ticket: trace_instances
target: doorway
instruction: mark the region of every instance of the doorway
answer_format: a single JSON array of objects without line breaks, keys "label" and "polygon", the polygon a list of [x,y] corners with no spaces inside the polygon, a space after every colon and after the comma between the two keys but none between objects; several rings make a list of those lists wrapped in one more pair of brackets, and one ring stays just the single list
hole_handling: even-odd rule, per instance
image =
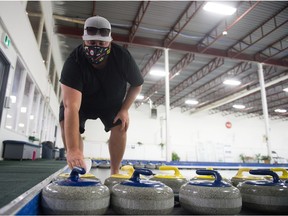
[{"label": "doorway", "polygon": [[9,63],[5,57],[0,50],[0,126],[1,124],[2,114],[4,106],[5,96],[7,83],[8,79],[9,67],[10,66]]}]

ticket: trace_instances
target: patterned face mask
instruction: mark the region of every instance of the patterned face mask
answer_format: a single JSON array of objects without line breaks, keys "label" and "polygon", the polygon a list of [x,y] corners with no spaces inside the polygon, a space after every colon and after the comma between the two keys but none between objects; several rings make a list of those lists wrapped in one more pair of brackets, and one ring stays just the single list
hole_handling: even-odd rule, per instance
[{"label": "patterned face mask", "polygon": [[110,47],[91,46],[88,46],[84,45],[84,53],[89,62],[93,64],[99,64],[105,60],[108,56],[110,53]]}]

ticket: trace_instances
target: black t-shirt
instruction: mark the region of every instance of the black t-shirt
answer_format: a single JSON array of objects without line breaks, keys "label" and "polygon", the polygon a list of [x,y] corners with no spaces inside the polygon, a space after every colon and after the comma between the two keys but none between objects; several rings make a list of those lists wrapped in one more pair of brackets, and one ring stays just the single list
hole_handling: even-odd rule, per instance
[{"label": "black t-shirt", "polygon": [[104,109],[113,106],[118,106],[122,103],[126,93],[127,83],[134,87],[139,86],[143,84],[143,78],[136,63],[128,50],[116,44],[112,43],[111,46],[111,50],[108,59],[104,68],[96,69],[90,64],[84,55],[83,50],[83,45],[79,45],[70,55],[64,64],[61,75],[60,82],[65,85],[75,89],[82,93],[82,99],[81,110],[88,114],[93,112],[96,109]]}]

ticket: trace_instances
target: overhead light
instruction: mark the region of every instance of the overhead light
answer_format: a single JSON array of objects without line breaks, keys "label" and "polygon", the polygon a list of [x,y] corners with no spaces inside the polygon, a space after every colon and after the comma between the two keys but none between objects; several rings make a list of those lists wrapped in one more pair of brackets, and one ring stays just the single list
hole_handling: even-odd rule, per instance
[{"label": "overhead light", "polygon": [[25,125],[23,123],[19,123],[18,126],[20,127],[24,127]]},{"label": "overhead light", "polygon": [[286,88],[284,88],[283,91],[288,92],[288,87]]},{"label": "overhead light", "polygon": [[224,4],[221,4],[213,2],[208,2],[204,5],[203,9],[209,12],[212,12],[217,14],[226,15],[231,15],[235,13],[236,12],[236,8],[234,7],[229,6]]},{"label": "overhead light", "polygon": [[232,79],[228,79],[224,81],[223,84],[235,86],[239,85],[242,83],[240,81]]},{"label": "overhead light", "polygon": [[235,104],[231,107],[238,109],[244,109],[245,107],[245,105],[237,104]]},{"label": "overhead light", "polygon": [[6,128],[11,129],[12,129],[12,126],[8,125],[6,125]]},{"label": "overhead light", "polygon": [[144,95],[139,94],[136,98],[136,100],[143,100],[144,99]]},{"label": "overhead light", "polygon": [[26,113],[27,111],[27,107],[21,107],[20,110],[21,113]]},{"label": "overhead light", "polygon": [[165,71],[163,70],[151,70],[150,73],[150,75],[162,77],[166,76],[165,75]]},{"label": "overhead light", "polygon": [[286,113],[288,111],[285,109],[275,109],[274,112],[282,113]]},{"label": "overhead light", "polygon": [[34,119],[34,115],[30,115],[30,120],[33,120]]},{"label": "overhead light", "polygon": [[187,100],[186,99],[185,104],[192,105],[197,105],[199,102],[197,100],[193,100],[189,99],[190,100]]},{"label": "overhead light", "polygon": [[11,103],[16,103],[16,96],[11,95],[10,97],[11,101]]}]

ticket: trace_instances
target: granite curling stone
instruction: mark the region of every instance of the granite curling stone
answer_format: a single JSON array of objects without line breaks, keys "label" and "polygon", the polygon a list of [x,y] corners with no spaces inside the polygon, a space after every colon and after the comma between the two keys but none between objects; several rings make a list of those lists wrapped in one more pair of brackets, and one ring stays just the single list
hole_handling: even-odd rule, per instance
[{"label": "granite curling stone", "polygon": [[270,170],[262,169],[258,170],[250,170],[249,173],[255,175],[268,175],[272,176],[273,180],[271,181],[267,180],[255,181],[246,181],[237,185],[242,195],[243,203],[243,207],[252,210],[259,212],[265,213],[278,214],[288,214],[288,184],[285,182],[280,180],[278,174]]},{"label": "granite curling stone", "polygon": [[77,167],[74,167],[68,179],[55,181],[46,186],[42,191],[42,195],[41,204],[44,214],[63,215],[82,215],[86,214],[93,215],[98,215],[105,214],[109,206],[110,200],[110,195],[108,187],[104,185],[102,185],[100,181],[93,179],[83,179],[79,177],[79,174],[85,174],[85,169]]},{"label": "granite curling stone", "polygon": [[248,172],[248,174],[251,169],[252,168],[240,168],[237,173],[236,175],[231,178],[231,182],[233,186],[237,187],[238,184],[245,181],[250,180],[256,181],[257,180],[264,180],[264,177],[249,175],[243,175],[244,172]]},{"label": "granite curling stone", "polygon": [[112,187],[117,184],[125,180],[127,180],[131,178],[134,171],[134,170],[133,166],[129,165],[126,165],[121,167],[121,171],[123,171],[127,173],[125,174],[115,174],[110,176],[109,178],[105,179],[104,185],[105,185],[109,188],[110,192],[112,191]]},{"label": "granite curling stone", "polygon": [[174,171],[174,173],[173,175],[165,174],[157,174],[153,177],[149,179],[152,180],[159,181],[168,186],[173,190],[175,201],[179,201],[179,193],[181,186],[188,182],[188,180],[182,175],[177,167],[173,166],[161,166],[160,165],[159,170],[164,171]]},{"label": "granite curling stone", "polygon": [[138,215],[141,214],[151,215],[168,214],[172,212],[174,205],[174,199],[173,190],[169,187],[158,181],[144,180],[140,180],[140,174],[145,176],[149,176],[153,174],[152,171],[144,168],[140,169],[135,169],[134,173],[130,179],[117,184],[112,187],[111,200],[111,206],[114,211],[118,214]]},{"label": "granite curling stone", "polygon": [[217,171],[211,170],[198,170],[195,172],[199,175],[213,175],[215,179],[214,181],[208,180],[192,180],[185,184],[180,188],[179,197],[180,205],[187,211],[193,214],[202,214],[217,215],[227,214],[231,215],[240,213],[242,206],[242,200],[241,195],[239,189],[224,181],[222,181],[222,177]]}]

